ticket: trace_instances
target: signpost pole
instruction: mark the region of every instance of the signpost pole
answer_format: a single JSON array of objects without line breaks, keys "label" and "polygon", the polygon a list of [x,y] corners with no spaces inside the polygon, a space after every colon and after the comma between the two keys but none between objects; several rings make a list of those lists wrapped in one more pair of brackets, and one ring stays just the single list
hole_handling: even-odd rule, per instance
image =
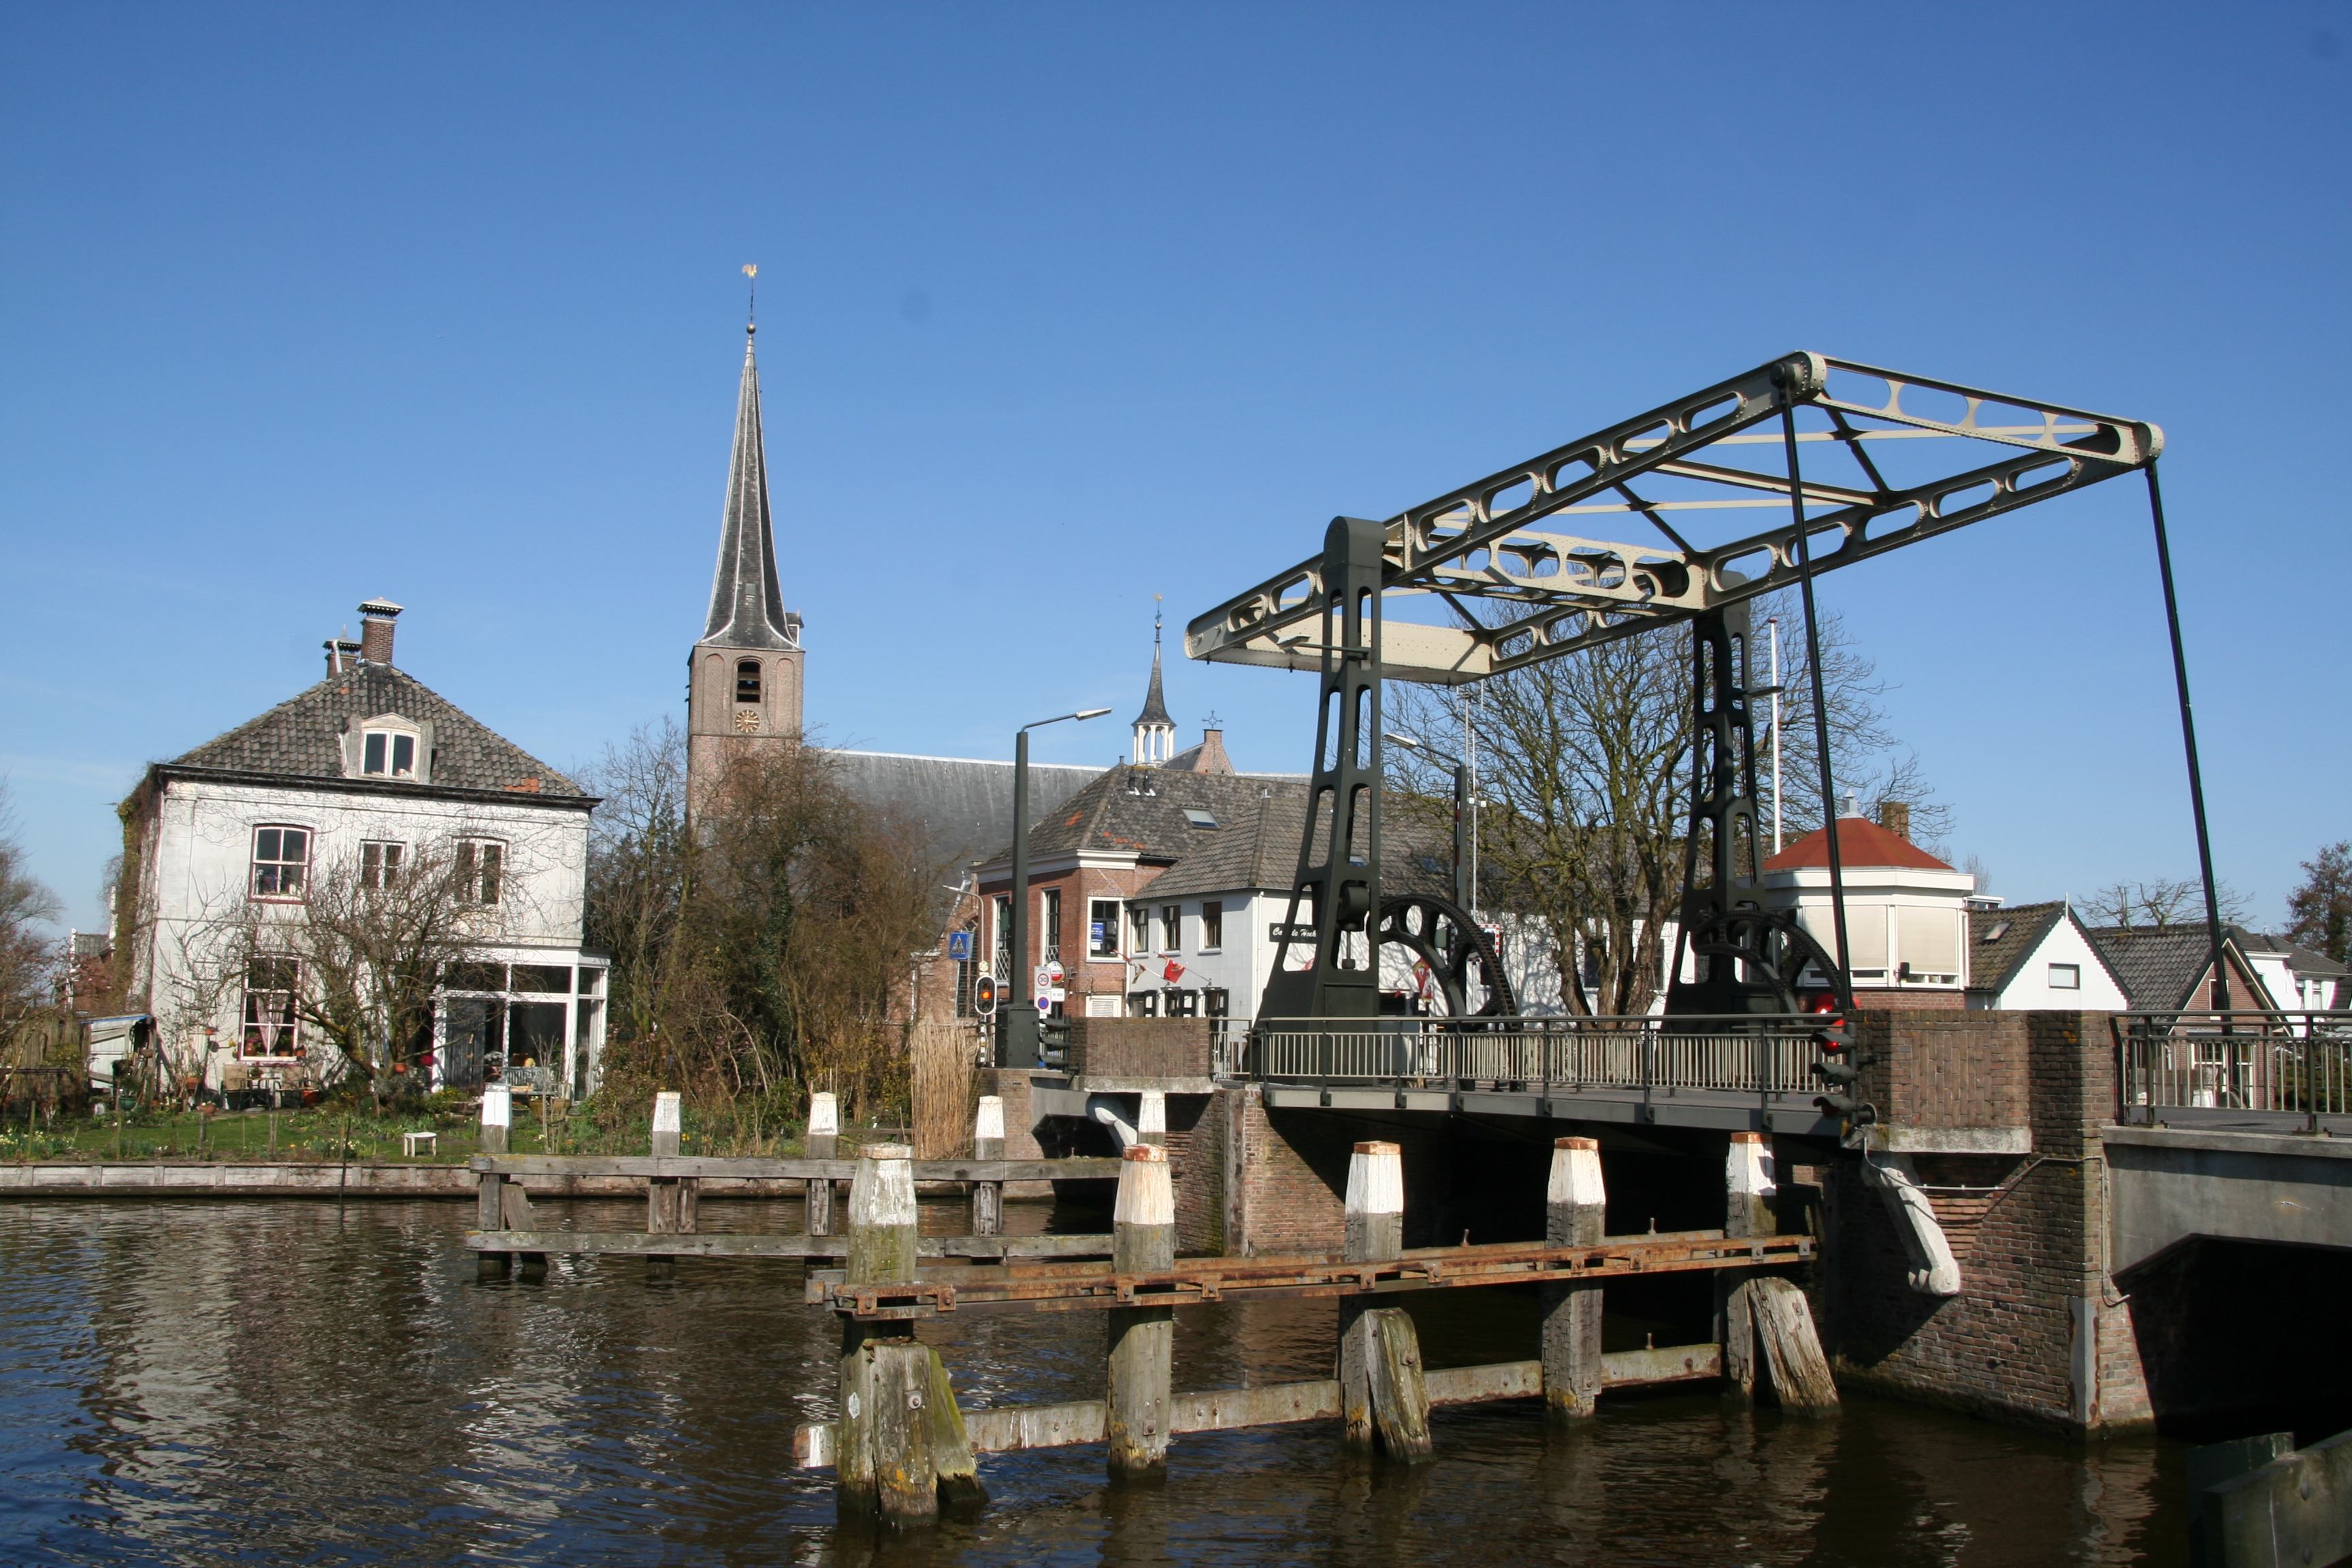
[{"label": "signpost pole", "polygon": [[1011,872],[1011,998],[1000,1003],[996,1060],[1000,1068],[1026,1068],[1040,1065],[1040,1035],[1038,1008],[1032,994],[1029,950],[1028,838],[1029,835],[1028,730],[1048,723],[1100,717],[1111,710],[1106,708],[1076,711],[1021,727],[1016,732],[1013,790],[1013,835]]},{"label": "signpost pole", "polygon": [[1024,1068],[1039,1065],[1039,1031],[1029,972],[1028,867],[1029,809],[1028,795],[1028,734],[1026,726],[1016,732],[1013,787],[1013,813],[1011,879],[1011,998],[1000,1004],[998,1065],[1002,1067]]}]

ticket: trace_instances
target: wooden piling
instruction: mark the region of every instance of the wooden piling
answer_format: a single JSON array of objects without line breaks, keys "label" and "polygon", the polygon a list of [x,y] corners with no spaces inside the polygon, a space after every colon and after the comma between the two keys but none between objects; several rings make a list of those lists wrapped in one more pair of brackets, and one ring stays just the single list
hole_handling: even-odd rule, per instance
[{"label": "wooden piling", "polygon": [[930,1364],[929,1407],[930,1414],[930,1450],[940,1507],[946,1509],[975,1507],[986,1501],[986,1490],[978,1478],[975,1451],[946,1367],[935,1348],[925,1347]]},{"label": "wooden piling", "polygon": [[[690,1234],[696,1230],[698,1182],[689,1178],[656,1175],[647,1180],[647,1233],[655,1235]],[[681,1153],[682,1098],[677,1091],[659,1091],[655,1099],[648,1152],[656,1158],[677,1157]],[[648,1279],[667,1279],[674,1273],[675,1264],[671,1258],[647,1256],[646,1266]]]},{"label": "wooden piling", "polygon": [[1381,1451],[1391,1458],[1410,1461],[1428,1458],[1433,1450],[1429,1421],[1430,1401],[1422,1366],[1415,1327],[1410,1314],[1401,1308],[1381,1308],[1364,1313],[1361,1320],[1370,1331],[1369,1379],[1373,1420]]},{"label": "wooden piling", "polygon": [[[938,1494],[933,1459],[933,1417],[925,1406],[933,1388],[930,1353],[902,1322],[862,1323],[845,1315],[839,1373],[841,1423],[837,1468],[840,1508],[845,1514],[877,1513],[887,1524],[908,1525],[926,1522],[937,1516]],[[861,1285],[913,1279],[917,1265],[917,1210],[909,1146],[872,1145],[862,1151],[848,1205],[845,1279]]]},{"label": "wooden piling", "polygon": [[[975,1114],[972,1153],[975,1160],[1002,1160],[1005,1139],[1003,1099],[998,1096],[980,1096]],[[971,1184],[971,1233],[976,1237],[1002,1234],[1003,1183],[981,1181]]]},{"label": "wooden piling", "polygon": [[[476,1228],[484,1231],[506,1229],[504,1191],[508,1179],[495,1173],[485,1173],[478,1177]],[[477,1254],[478,1279],[486,1280],[504,1277],[511,1268],[513,1258],[511,1253],[485,1251]]]},{"label": "wooden piling", "polygon": [[[1360,1142],[1353,1146],[1345,1196],[1343,1258],[1352,1263],[1392,1260],[1402,1256],[1403,1200],[1401,1146],[1389,1142]],[[1339,1378],[1343,1415],[1343,1444],[1351,1449],[1370,1450],[1377,1441],[1371,1368],[1377,1347],[1371,1303],[1360,1299],[1345,1299],[1339,1311]]]},{"label": "wooden piling", "polygon": [[[1762,1133],[1744,1131],[1730,1134],[1726,1161],[1726,1237],[1761,1237],[1779,1234],[1774,1205],[1777,1188],[1769,1145]],[[1725,1396],[1737,1402],[1753,1398],[1757,1361],[1752,1274],[1746,1270],[1723,1270],[1716,1275],[1717,1339],[1721,1346]]]},{"label": "wooden piling", "polygon": [[492,1085],[485,1088],[480,1107],[478,1145],[482,1154],[501,1155],[509,1152],[511,1106],[510,1090],[505,1086]]},{"label": "wooden piling", "polygon": [[[507,1153],[511,1110],[510,1092],[505,1086],[486,1086],[479,1109],[478,1150],[485,1154]],[[478,1181],[477,1229],[505,1230],[504,1176],[485,1173]],[[502,1278],[511,1269],[513,1255],[503,1252],[478,1253],[478,1279]],[[272,1117],[273,1146],[276,1122]]]},{"label": "wooden piling", "polygon": [[[835,1095],[821,1091],[811,1095],[804,1152],[809,1159],[832,1159],[836,1156],[838,1139],[838,1113]],[[804,1184],[804,1230],[810,1236],[834,1235],[834,1185],[828,1178],[809,1179]]]},{"label": "wooden piling", "polygon": [[[1115,1481],[1164,1478],[1172,1384],[1173,1311],[1169,1307],[1116,1308],[1108,1311],[1108,1468]],[[1139,1142],[1124,1151],[1113,1220],[1113,1269],[1117,1274],[1158,1273],[1174,1266],[1175,1240],[1173,1194],[1165,1149]]]},{"label": "wooden piling", "polygon": [[1165,1148],[1167,1142],[1166,1099],[1164,1091],[1147,1089],[1140,1091],[1137,1125],[1138,1142]]},{"label": "wooden piling", "polygon": [[1748,1282],[1757,1338],[1761,1343],[1772,1387],[1785,1411],[1820,1415],[1838,1408],[1840,1397],[1815,1330],[1807,1299],[1792,1281],[1769,1275]]},{"label": "wooden piling", "polygon": [[[1556,1425],[1574,1424],[1592,1415],[1603,1381],[1601,1331],[1604,1302],[1601,1286],[1547,1284],[1540,1287],[1545,1403],[1548,1420]],[[1588,1138],[1556,1139],[1547,1190],[1547,1243],[1554,1247],[1597,1246],[1604,1236],[1606,1194],[1598,1142]]]}]

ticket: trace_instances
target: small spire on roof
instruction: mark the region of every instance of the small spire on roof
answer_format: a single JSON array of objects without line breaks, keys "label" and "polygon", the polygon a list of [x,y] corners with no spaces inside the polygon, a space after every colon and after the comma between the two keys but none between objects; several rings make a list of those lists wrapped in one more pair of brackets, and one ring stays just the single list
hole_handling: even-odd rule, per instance
[{"label": "small spire on roof", "polygon": [[1145,705],[1133,722],[1134,753],[1138,764],[1154,764],[1166,762],[1172,755],[1175,727],[1165,703],[1163,691],[1160,601],[1161,595],[1155,595],[1154,649],[1151,671]]}]

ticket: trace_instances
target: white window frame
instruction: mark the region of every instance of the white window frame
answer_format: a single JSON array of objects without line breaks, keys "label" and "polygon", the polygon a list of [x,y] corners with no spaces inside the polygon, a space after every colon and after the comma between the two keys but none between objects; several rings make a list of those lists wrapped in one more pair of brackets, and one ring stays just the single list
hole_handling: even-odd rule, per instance
[{"label": "white window frame", "polygon": [[[249,844],[247,888],[250,898],[268,901],[299,902],[306,897],[307,875],[317,837],[316,830],[305,826],[284,824],[256,825]],[[263,858],[263,835],[284,835],[289,832],[303,836],[299,855],[289,859],[283,854],[284,843],[282,837],[276,841],[277,855]],[[293,868],[290,889],[285,868]],[[265,868],[271,886],[264,889]]]},{"label": "white window frame", "polygon": [[[300,1020],[297,1002],[302,982],[300,960],[293,955],[261,953],[248,959],[241,990],[236,1056],[241,1062],[290,1062],[302,1043]],[[257,1028],[283,1030],[284,1050],[277,1052],[254,1052],[248,1031]],[[259,1022],[253,1017],[255,999],[262,997],[284,997],[283,1021]],[[287,973],[269,976],[289,980],[289,987],[254,985],[256,967],[264,964],[289,966]]]},{"label": "white window frame", "polygon": [[[1087,957],[1095,961],[1116,961],[1119,956],[1121,914],[1120,906],[1117,900],[1089,900],[1087,934]],[[1102,940],[1098,942],[1096,935],[1097,917],[1106,911],[1108,918],[1099,922],[1104,928]]]},{"label": "white window frame", "polygon": [[[2048,966],[2048,987],[2053,990],[2082,990],[2082,966],[2078,963],[2050,963]],[[2061,981],[2062,972],[2072,978]]]},{"label": "white window frame", "polygon": [[[399,714],[382,714],[362,721],[356,769],[360,777],[415,782],[423,776],[425,739],[421,726]],[[406,767],[401,766],[399,755],[404,741],[408,755]]]},{"label": "white window frame", "polygon": [[1223,900],[1205,900],[1201,904],[1199,952],[1206,953],[1222,952],[1222,939],[1224,908]]}]

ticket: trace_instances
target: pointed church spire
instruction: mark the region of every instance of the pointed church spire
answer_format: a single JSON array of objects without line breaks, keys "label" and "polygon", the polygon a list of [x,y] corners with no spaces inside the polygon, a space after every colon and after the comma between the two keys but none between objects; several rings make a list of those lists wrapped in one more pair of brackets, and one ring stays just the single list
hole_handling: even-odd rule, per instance
[{"label": "pointed church spire", "polygon": [[1161,621],[1158,604],[1160,596],[1155,594],[1154,650],[1151,672],[1145,705],[1132,724],[1134,742],[1133,761],[1138,764],[1164,763],[1172,753],[1175,727],[1164,702],[1162,677]]},{"label": "pointed church spire", "polygon": [[756,325],[748,328],[719,554],[703,641],[737,648],[789,649],[799,647],[799,619],[784,610],[778,579],[765,468],[759,384],[753,346]]}]

